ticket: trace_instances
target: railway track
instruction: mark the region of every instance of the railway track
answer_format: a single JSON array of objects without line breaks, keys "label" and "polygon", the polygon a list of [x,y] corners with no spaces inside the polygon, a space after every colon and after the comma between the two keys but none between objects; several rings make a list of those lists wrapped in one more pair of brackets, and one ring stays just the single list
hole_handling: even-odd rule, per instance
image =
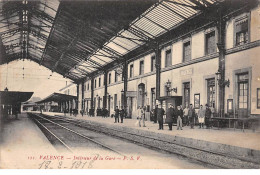
[{"label": "railway track", "polygon": [[62,136],[66,133],[70,135],[67,136],[74,139],[72,140],[78,143],[83,143],[83,144],[87,143],[88,144],[83,146],[85,146],[98,147],[104,149],[122,156],[126,156],[125,155],[118,151],[110,147],[109,146],[95,140],[73,129],[67,127],[57,122],[58,121],[67,122],[64,120],[57,119],[48,117],[48,118],[40,116],[42,115],[40,114],[35,114],[29,113],[30,118],[34,120],[35,122],[47,137],[54,146],[58,149],[64,149],[70,152],[74,152],[75,145],[71,144],[71,141],[70,141]]},{"label": "railway track", "polygon": [[[70,118],[66,118],[63,116],[59,116],[57,117],[45,115],[49,120],[53,119],[57,120],[71,124],[96,132],[104,134],[124,140],[132,142],[139,145],[150,149],[157,150],[167,152],[171,154],[179,155],[208,165],[215,168],[260,168],[259,164],[245,160],[244,158],[233,157],[229,155],[219,153],[214,151],[204,150],[187,145],[169,142],[156,138],[151,137],[149,136],[145,136],[125,131],[119,130],[113,128],[109,128],[101,126],[94,126],[89,122]],[[151,142],[158,143],[158,145],[165,145],[163,146],[157,146],[153,144],[150,144]],[[120,133],[120,135],[117,134]]]}]

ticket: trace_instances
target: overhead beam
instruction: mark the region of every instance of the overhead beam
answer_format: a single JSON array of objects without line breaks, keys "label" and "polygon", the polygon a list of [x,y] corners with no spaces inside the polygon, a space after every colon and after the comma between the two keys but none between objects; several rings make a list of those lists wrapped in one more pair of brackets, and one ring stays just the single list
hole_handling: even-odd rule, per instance
[{"label": "overhead beam", "polygon": [[131,51],[129,49],[119,44],[112,40],[111,42],[124,49],[124,50]]},{"label": "overhead beam", "polygon": [[59,6],[55,17],[52,24],[53,24],[50,31],[46,44],[42,57],[40,63],[41,66],[44,59],[47,49],[48,45],[49,45],[50,39],[53,33],[54,29],[55,22],[57,21],[57,17],[58,17],[61,10],[60,6]]},{"label": "overhead beam", "polygon": [[[148,40],[143,39],[139,39],[127,37],[122,35],[122,34],[116,36],[122,38],[123,38],[131,41],[135,43],[136,44],[141,45],[137,43],[134,41],[144,42],[148,42]],[[138,37],[138,36],[134,34],[136,36],[139,38],[141,37]],[[128,30],[128,32],[129,32],[129,31]],[[130,31],[130,33],[131,33],[131,32]],[[132,34],[133,34],[133,33],[132,32]]]},{"label": "overhead beam", "polygon": [[[170,3],[177,5],[181,5],[182,6],[191,8],[195,10],[201,10],[200,7],[196,6],[186,5],[188,4],[180,3],[175,1],[167,0],[162,0],[162,1]],[[197,6],[197,3],[193,3],[196,4]]]},{"label": "overhead beam", "polygon": [[169,32],[169,30],[163,26],[157,23],[149,18],[145,16],[142,17],[144,18],[156,25],[165,30],[168,32]]},{"label": "overhead beam", "polygon": [[161,0],[161,5],[176,15],[180,17],[185,20],[187,20],[187,18],[173,10],[166,5],[162,3],[162,2]]},{"label": "overhead beam", "polygon": [[58,60],[56,62],[53,68],[52,67],[52,71],[54,71],[61,60],[62,60],[66,53],[69,48],[74,44],[77,39],[77,38],[76,36],[64,50],[62,54]]},{"label": "overhead beam", "polygon": [[[152,34],[148,32],[133,24],[132,26],[133,26],[138,29],[138,30],[143,32],[144,33],[148,34],[148,35],[152,36],[153,40],[154,39],[157,37]],[[149,38],[151,38],[150,36]]]}]

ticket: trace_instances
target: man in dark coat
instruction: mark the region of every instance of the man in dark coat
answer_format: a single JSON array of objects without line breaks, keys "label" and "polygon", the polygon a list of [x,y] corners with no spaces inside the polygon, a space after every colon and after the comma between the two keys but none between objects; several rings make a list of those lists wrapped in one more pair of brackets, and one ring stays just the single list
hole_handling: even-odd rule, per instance
[{"label": "man in dark coat", "polygon": [[157,123],[157,117],[158,105],[156,105],[156,108],[155,106],[153,117],[154,115],[154,123]]},{"label": "man in dark coat", "polygon": [[113,123],[117,123],[118,122],[119,124],[119,114],[120,110],[119,112],[118,106],[116,106],[115,113],[114,117],[115,115],[115,122]]},{"label": "man in dark coat", "polygon": [[160,105],[157,111],[157,118],[159,125],[159,129],[157,130],[163,130],[163,116],[165,112],[161,105]]},{"label": "man in dark coat", "polygon": [[194,129],[195,120],[196,116],[195,109],[194,109],[192,104],[190,104],[190,107],[188,113],[189,118],[190,122],[191,129]]},{"label": "man in dark coat", "polygon": [[122,105],[120,112],[120,115],[121,123],[123,123],[123,119],[125,115],[125,111]]},{"label": "man in dark coat", "polygon": [[166,118],[165,122],[168,124],[169,128],[169,130],[173,130],[172,129],[173,120],[175,116],[175,111],[172,104],[170,104],[170,106],[167,110],[166,114]]},{"label": "man in dark coat", "polygon": [[210,108],[209,108],[208,104],[204,105],[206,106],[205,115],[205,123],[207,130],[210,126],[211,113],[212,113]]}]

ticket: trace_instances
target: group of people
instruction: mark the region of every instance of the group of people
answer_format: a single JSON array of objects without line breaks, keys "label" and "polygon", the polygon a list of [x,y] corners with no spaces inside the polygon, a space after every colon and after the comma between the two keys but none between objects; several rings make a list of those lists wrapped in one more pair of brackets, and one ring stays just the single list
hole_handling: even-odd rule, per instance
[{"label": "group of people", "polygon": [[[165,123],[167,123],[169,127],[169,130],[172,130],[172,128],[174,120],[177,121],[177,130],[182,130],[183,122],[192,129],[194,129],[195,121],[196,123],[196,118],[198,118],[199,126],[200,128],[204,128],[204,123],[206,126],[206,128],[209,128],[210,126],[211,112],[212,114],[211,110],[207,104],[206,104],[204,109],[202,104],[197,114],[194,108],[192,104],[191,104],[183,110],[181,106],[177,106],[177,109],[174,108],[172,104],[169,105],[171,106],[167,109],[166,114]],[[157,130],[163,130],[163,117],[165,114],[165,110],[163,109],[161,103],[160,105],[156,105],[156,106],[153,112],[154,119],[154,123],[159,123],[159,129]]]},{"label": "group of people", "polygon": [[[76,109],[69,108],[71,109],[66,109],[63,111],[65,116],[66,116],[66,113],[70,113],[70,116],[74,115],[76,118],[77,113],[78,115],[78,110]],[[42,109],[40,110],[41,112],[42,114]]]},{"label": "group of people", "polygon": [[[196,112],[192,104],[191,104],[184,109],[182,109],[182,105],[178,106],[176,110],[172,104],[170,104],[168,109],[166,111],[163,109],[161,104],[155,106],[155,108],[152,112],[154,120],[154,123],[159,123],[159,129],[157,130],[163,130],[164,116],[166,114],[165,123],[167,123],[170,131],[171,130],[172,130],[173,123],[177,121],[177,130],[182,130],[183,124],[183,122],[186,126],[190,126],[191,129],[195,129],[194,128],[196,121],[197,118],[199,123],[199,128],[204,128],[204,124],[208,129],[210,126],[210,121],[212,112],[208,105],[206,103],[205,108],[201,104],[197,114]],[[140,127],[146,127],[145,122],[145,107],[139,106],[137,110],[137,118],[138,120],[136,124]],[[119,117],[121,121],[122,124],[123,122],[123,118],[125,117],[126,113],[123,107],[122,106],[120,110],[117,105],[114,111],[114,113],[115,123],[119,123]],[[107,116],[105,111],[104,110],[104,115],[102,115],[103,117]]]},{"label": "group of people", "polygon": [[[181,106],[177,106],[177,109],[174,109],[173,105],[171,103],[170,106],[167,110],[166,113],[165,123],[167,123],[169,127],[169,130],[172,130],[172,128],[174,120],[175,118],[177,121],[177,127],[178,131],[180,129],[182,130],[183,111],[181,108]],[[163,117],[165,113],[165,110],[162,108],[161,103],[160,105],[156,105],[156,106],[153,113],[154,117],[154,123],[157,123],[158,120],[159,125],[159,129],[157,130],[163,130]]]},{"label": "group of people", "polygon": [[114,115],[115,121],[114,123],[119,123],[119,116],[121,120],[121,123],[123,123],[123,119],[125,116],[125,111],[123,107],[122,106],[120,110],[118,107],[119,106],[116,106]]}]

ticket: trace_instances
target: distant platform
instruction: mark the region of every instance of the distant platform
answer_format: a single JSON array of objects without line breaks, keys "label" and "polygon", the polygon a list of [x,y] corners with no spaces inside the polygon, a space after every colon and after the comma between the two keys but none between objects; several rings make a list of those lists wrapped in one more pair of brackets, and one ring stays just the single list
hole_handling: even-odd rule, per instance
[{"label": "distant platform", "polygon": [[2,123],[1,134],[2,137],[0,145],[1,159],[0,165],[0,169],[6,169],[13,168],[17,169],[24,168],[37,168],[40,162],[31,160],[34,156],[36,158],[42,154],[54,154],[58,153],[38,127],[32,120],[28,118],[26,113],[24,113],[19,115],[17,120],[14,116],[9,116],[7,120]]}]

